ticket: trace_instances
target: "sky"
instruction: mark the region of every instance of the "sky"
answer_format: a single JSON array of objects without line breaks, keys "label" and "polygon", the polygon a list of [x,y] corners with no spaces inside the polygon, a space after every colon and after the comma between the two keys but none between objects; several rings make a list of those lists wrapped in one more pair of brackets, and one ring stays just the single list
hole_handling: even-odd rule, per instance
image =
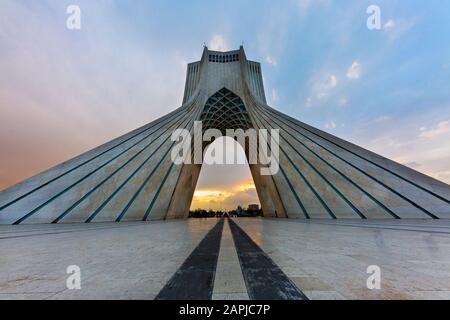
[{"label": "sky", "polygon": [[[260,203],[248,164],[244,150],[236,141],[229,137],[218,138],[208,146],[204,154],[204,160],[197,185],[191,205],[192,210],[198,209],[227,210],[227,211],[235,209],[240,205],[245,208],[250,204],[260,204]],[[217,160],[227,163],[225,159],[236,159],[234,164],[210,164]]]},{"label": "sky", "polygon": [[[156,119],[181,105],[187,63],[199,60],[203,44],[214,50],[232,50],[243,44],[249,59],[261,62],[268,102],[277,109],[301,120],[450,184],[450,2],[439,0],[334,0],[289,0],[279,1],[257,0],[205,1],[93,0],[0,0],[0,190]],[[194,200],[216,209],[241,201],[243,205],[258,201],[247,166],[231,168],[203,168]],[[70,30],[66,28],[67,7],[73,3],[81,7],[81,30]],[[368,30],[366,9],[373,3],[381,8],[381,29]]]}]

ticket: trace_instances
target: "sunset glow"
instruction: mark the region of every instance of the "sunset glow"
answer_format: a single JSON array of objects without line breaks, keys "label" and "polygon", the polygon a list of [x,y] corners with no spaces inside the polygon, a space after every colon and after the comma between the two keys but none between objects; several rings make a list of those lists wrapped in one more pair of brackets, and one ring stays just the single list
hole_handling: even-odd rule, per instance
[{"label": "sunset glow", "polygon": [[199,209],[226,210],[231,210],[236,209],[237,205],[240,205],[244,207],[251,203],[259,203],[257,196],[256,189],[253,181],[249,181],[225,190],[217,190],[199,189],[195,191],[191,206],[191,210]]}]

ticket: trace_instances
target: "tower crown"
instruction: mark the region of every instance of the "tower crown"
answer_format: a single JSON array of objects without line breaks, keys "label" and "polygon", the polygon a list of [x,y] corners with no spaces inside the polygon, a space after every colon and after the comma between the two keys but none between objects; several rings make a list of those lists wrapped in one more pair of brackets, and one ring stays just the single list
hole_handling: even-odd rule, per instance
[{"label": "tower crown", "polygon": [[210,50],[205,46],[201,60],[188,64],[184,97],[183,104],[191,100],[199,94],[203,95],[201,98],[204,102],[212,95],[221,89],[226,88],[239,96],[243,97],[248,90],[258,100],[263,103],[266,103],[261,67],[260,63],[247,60],[243,46],[236,50],[222,52],[218,51]]},{"label": "tower crown", "polygon": [[206,46],[207,52],[208,62],[220,63],[239,62],[239,54],[240,50],[229,51],[225,52],[216,51],[208,50]]}]

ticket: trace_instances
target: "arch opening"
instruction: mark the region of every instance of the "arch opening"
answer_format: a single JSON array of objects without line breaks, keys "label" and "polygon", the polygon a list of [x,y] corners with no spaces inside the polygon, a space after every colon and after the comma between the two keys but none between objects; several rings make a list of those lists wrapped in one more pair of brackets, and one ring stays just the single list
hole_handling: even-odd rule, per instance
[{"label": "arch opening", "polygon": [[261,205],[256,188],[244,149],[241,145],[232,138],[224,136],[215,140],[215,141],[208,145],[204,153],[204,162],[201,168],[196,186],[190,206],[190,217],[220,216],[226,213],[233,215],[238,215],[257,216],[262,215]]}]

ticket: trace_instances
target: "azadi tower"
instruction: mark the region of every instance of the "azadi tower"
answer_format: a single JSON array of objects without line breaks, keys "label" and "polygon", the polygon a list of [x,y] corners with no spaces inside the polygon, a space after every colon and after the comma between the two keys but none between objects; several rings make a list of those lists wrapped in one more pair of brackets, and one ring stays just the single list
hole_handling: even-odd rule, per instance
[{"label": "azadi tower", "polygon": [[165,116],[127,134],[35,176],[5,190],[0,193],[0,224],[56,223],[149,220],[186,218],[201,168],[201,164],[175,164],[171,158],[171,151],[175,144],[170,137],[176,128],[194,129],[194,121],[202,120],[205,128],[229,129],[279,129],[280,140],[279,159],[279,171],[273,175],[260,175],[262,164],[251,164],[250,168],[265,217],[312,219],[393,219],[411,218],[428,219],[450,218],[450,186],[292,118],[266,105],[261,65],[247,59],[242,46],[238,51],[222,52],[211,51],[205,48],[201,60],[188,65],[183,105]]}]

